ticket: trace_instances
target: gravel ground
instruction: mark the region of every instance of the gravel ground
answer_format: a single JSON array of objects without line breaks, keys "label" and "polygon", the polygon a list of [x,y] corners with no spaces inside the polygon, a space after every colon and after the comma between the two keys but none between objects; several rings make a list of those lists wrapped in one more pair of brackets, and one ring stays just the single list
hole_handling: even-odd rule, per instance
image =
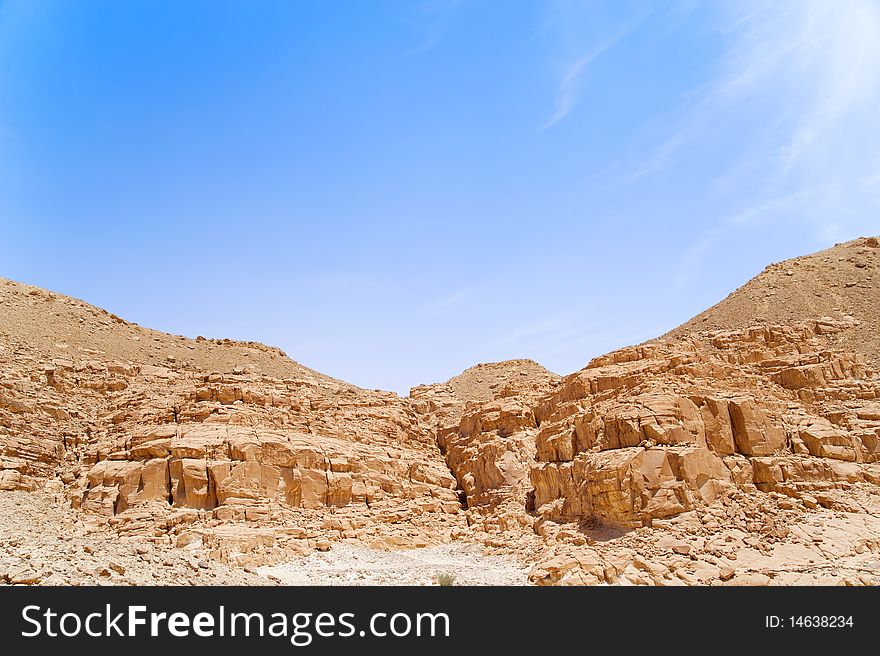
[{"label": "gravel ground", "polygon": [[258,568],[259,574],[276,576],[285,585],[434,585],[438,575],[454,575],[454,585],[527,585],[528,568],[524,568],[512,559],[484,555],[476,544],[452,543],[434,547],[401,551],[383,551],[345,543],[334,543],[330,551],[314,553],[299,559],[275,566]]},{"label": "gravel ground", "polygon": [[0,491],[0,584],[47,585],[273,585],[271,580],[217,562],[200,559],[197,555],[146,539],[120,538],[110,530],[88,526],[77,514],[49,494],[21,492]]},{"label": "gravel ground", "polygon": [[272,585],[272,575],[284,585],[433,585],[440,574],[454,575],[454,585],[526,585],[528,570],[512,559],[483,555],[479,546],[465,543],[452,543],[435,547],[405,551],[389,552],[346,543],[334,543],[328,552],[319,552],[279,565],[259,568],[259,575],[211,561],[199,560],[198,556],[170,546],[143,539],[121,539],[112,532],[87,525],[70,509],[48,494],[0,491],[0,584],[57,585]]}]

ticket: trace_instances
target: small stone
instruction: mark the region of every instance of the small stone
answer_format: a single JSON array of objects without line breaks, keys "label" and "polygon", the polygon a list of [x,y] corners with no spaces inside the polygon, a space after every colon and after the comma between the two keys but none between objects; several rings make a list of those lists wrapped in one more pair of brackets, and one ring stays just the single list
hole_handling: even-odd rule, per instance
[{"label": "small stone", "polygon": [[42,575],[30,567],[24,567],[20,569],[8,572],[5,577],[11,585],[32,585],[40,583],[42,579]]}]

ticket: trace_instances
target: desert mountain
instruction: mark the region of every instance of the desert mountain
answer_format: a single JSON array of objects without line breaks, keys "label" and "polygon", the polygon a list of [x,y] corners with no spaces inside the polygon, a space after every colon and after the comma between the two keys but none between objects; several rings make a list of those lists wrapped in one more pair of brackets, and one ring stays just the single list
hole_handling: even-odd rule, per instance
[{"label": "desert mountain", "polygon": [[663,338],[673,338],[703,331],[742,328],[759,323],[788,323],[826,317],[847,321],[855,319],[857,323],[841,337],[841,345],[864,356],[876,364],[880,355],[880,273],[878,269],[878,248],[880,244],[876,238],[867,238],[844,243],[817,253],[770,265],[760,274],[719,303],[667,334]]},{"label": "desert mountain", "polygon": [[[528,566],[532,583],[730,584],[880,582],[876,562],[880,544],[880,381],[876,373],[880,329],[877,239],[867,238],[773,266],[719,304],[659,339],[613,352],[562,378],[527,360],[479,365],[446,382],[415,387],[409,397],[362,389],[317,373],[258,343],[182,338],[142,328],[75,299],[5,280],[0,281],[0,498],[9,520],[0,536],[0,576],[9,582],[70,583],[101,577],[120,582],[191,580],[198,582],[267,582],[253,568],[289,563],[348,544],[380,550],[416,549],[452,543],[468,544]],[[103,567],[93,545],[48,573],[35,562],[57,555],[57,533],[77,542],[99,534],[117,560],[125,556],[129,565]]]}]

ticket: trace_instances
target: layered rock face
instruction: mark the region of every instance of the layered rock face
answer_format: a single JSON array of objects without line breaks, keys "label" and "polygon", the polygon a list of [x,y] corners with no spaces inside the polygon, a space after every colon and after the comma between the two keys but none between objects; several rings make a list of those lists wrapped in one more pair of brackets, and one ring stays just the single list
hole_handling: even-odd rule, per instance
[{"label": "layered rock face", "polygon": [[652,344],[619,351],[594,361],[585,369],[567,378],[559,391],[535,409],[541,428],[536,439],[538,464],[531,471],[537,513],[556,519],[592,518],[628,526],[638,525],[710,504],[731,488],[781,492],[796,497],[832,489],[845,489],[854,482],[880,482],[878,439],[880,423],[872,419],[880,406],[880,382],[859,355],[828,349],[834,335],[853,326],[828,319],[794,326],[770,326],[737,331],[709,332],[693,340]]},{"label": "layered rock face", "polygon": [[[861,311],[861,321],[838,308],[818,306],[834,315],[778,324],[757,315],[749,327],[730,330],[688,330],[595,359],[584,369],[562,379],[550,377],[528,389],[498,388],[490,397],[469,401],[459,413],[446,411],[438,422],[437,439],[468,503],[470,526],[484,542],[498,545],[513,541],[518,529],[539,534],[548,550],[532,544],[536,583],[618,581],[627,567],[601,565],[610,554],[577,546],[593,543],[592,535],[628,535],[643,547],[651,538],[636,539],[635,527],[658,527],[658,533],[671,530],[664,521],[708,511],[720,512],[718,522],[711,514],[694,533],[718,529],[726,517],[747,532],[760,534],[764,547],[784,538],[801,512],[821,509],[876,518],[880,477],[880,385],[870,340],[853,352],[853,335],[877,335],[876,312]],[[825,253],[768,268],[770,297],[781,292],[779,281],[815,271],[818,262],[843,262],[832,281],[857,275],[876,298],[879,287],[870,283],[878,265],[875,239],[849,243]],[[876,548],[879,525],[858,528],[870,549]],[[447,389],[415,389],[412,395],[435,399],[450,398]],[[763,295],[760,278],[731,297]],[[665,576],[644,577],[645,567],[627,581],[666,582]],[[748,304],[727,301],[719,306],[729,313],[732,304],[747,312]],[[798,571],[789,580],[813,582]],[[830,281],[832,288],[849,289],[853,285]],[[559,561],[557,551],[575,548]],[[708,312],[699,323],[715,323]],[[715,567],[713,577],[732,567]],[[742,507],[759,509],[743,515]],[[838,303],[842,294],[828,296]]]},{"label": "layered rock face", "polygon": [[[143,474],[140,491],[153,490],[151,498],[171,499],[174,505],[209,510],[221,505],[262,499],[283,501],[288,506],[312,508],[376,503],[395,497],[410,499],[423,496],[455,500],[452,477],[438,459],[431,436],[418,430],[413,415],[395,394],[373,393],[327,383],[244,375],[187,375],[160,368],[148,373],[163,379],[168,393],[164,406],[131,409],[133,399],[122,397],[108,410],[112,420],[105,440],[97,443],[97,449],[87,451],[86,460],[100,460],[90,471],[84,503],[89,502],[102,477],[95,472],[102,462],[141,462]],[[154,389],[164,383],[155,377],[141,383]],[[167,472],[167,485],[162,488],[161,472]],[[115,468],[107,467],[104,481]]]},{"label": "layered rock face", "polygon": [[392,393],[364,390],[302,368],[276,350],[258,344],[184,339],[147,331],[72,299],[8,282],[3,287],[4,330],[23,315],[35,320],[25,330],[39,333],[43,315],[66,314],[68,335],[60,330],[54,342],[24,339],[21,334],[4,334],[0,380],[0,490],[57,489],[73,508],[98,521],[103,517],[120,531],[177,538],[192,526],[240,525],[241,531],[211,529],[197,540],[234,543],[254,530],[258,543],[289,543],[294,552],[329,536],[354,537],[381,545],[411,547],[445,541],[461,509],[455,481],[439,453],[433,433],[422,428],[408,401]]},{"label": "layered rock face", "polygon": [[535,458],[535,439],[537,424],[532,407],[544,394],[560,385],[560,377],[529,360],[480,365],[443,384],[418,387],[412,390],[413,407],[430,428],[468,506],[474,508],[492,508],[513,498],[524,503],[530,487],[528,475]]},{"label": "layered rock face", "polygon": [[[561,378],[528,359],[479,365],[444,383],[414,387],[409,397],[358,388],[298,365],[276,349],[251,342],[183,338],[147,330],[74,299],[0,280],[0,491],[50,493],[72,513],[70,523],[205,555],[209,560],[244,566],[275,563],[343,539],[378,548],[414,548],[460,539],[533,565],[533,583],[653,583],[880,582],[868,565],[880,549],[880,380],[873,340],[879,330],[880,285],[873,282],[880,250],[870,238],[774,267],[701,318],[662,338],[596,358],[580,371]],[[840,276],[826,275],[828,306],[815,288],[809,317],[784,320],[753,299],[804,296],[781,285],[828,262],[840,263]],[[849,315],[845,282],[853,275],[877,307],[861,302]],[[753,315],[732,327],[718,328],[734,310]],[[784,561],[802,563],[793,571]]]},{"label": "layered rock face", "polygon": [[[631,568],[631,559],[663,540],[690,550],[689,540],[708,532],[710,536],[730,520],[746,534],[758,535],[763,548],[783,547],[792,525],[811,509],[826,509],[836,516],[868,515],[875,523],[852,532],[860,538],[858,550],[880,549],[880,506],[877,502],[880,480],[880,379],[862,355],[835,348],[842,335],[856,328],[856,321],[825,318],[786,326],[768,325],[743,330],[711,331],[685,339],[660,341],[620,350],[592,361],[586,368],[562,379],[547,379],[544,393],[530,396],[526,391],[466,404],[460,414],[449,413],[437,433],[447,461],[466,497],[473,534],[490,545],[516,544],[534,560],[533,580],[537,583],[637,582],[641,583],[710,582],[767,583],[771,578],[746,572],[734,578],[735,563],[710,566],[708,580],[683,573],[674,578],[666,566]],[[705,521],[678,534],[677,519],[708,512]],[[787,582],[818,582],[797,569]],[[530,532],[540,536],[540,546],[521,536]],[[655,527],[656,533],[632,531],[638,527]],[[652,555],[662,564],[668,557],[663,551]],[[745,538],[740,535],[724,537],[737,544]],[[604,538],[610,533],[627,543]],[[594,536],[603,536],[598,552]]]},{"label": "layered rock face", "polygon": [[276,500],[290,506],[311,508],[377,503],[389,498],[413,499],[422,496],[457,503],[452,477],[437,455],[432,436],[418,429],[412,411],[394,394],[360,390],[319,380],[283,380],[248,374],[203,374],[162,366],[57,359],[42,362],[20,356],[18,363],[32,367],[4,385],[4,409],[9,412],[2,476],[7,488],[34,489],[42,479],[57,474],[68,484],[78,480],[83,490],[67,490],[74,506],[105,514],[116,514],[137,503],[158,500],[180,507],[211,510],[224,505]]}]

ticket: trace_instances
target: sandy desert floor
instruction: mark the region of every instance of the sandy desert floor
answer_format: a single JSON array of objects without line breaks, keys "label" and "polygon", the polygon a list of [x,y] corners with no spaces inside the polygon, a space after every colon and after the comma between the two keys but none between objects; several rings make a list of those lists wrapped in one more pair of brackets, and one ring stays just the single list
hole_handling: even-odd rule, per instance
[{"label": "sandy desert floor", "polygon": [[0,581],[13,584],[78,585],[169,585],[436,585],[438,575],[453,575],[455,585],[528,585],[528,570],[509,557],[484,555],[478,545],[458,543],[405,551],[384,551],[349,543],[334,543],[329,552],[318,551],[292,561],[248,571],[207,559],[197,553],[138,538],[122,538],[103,528],[83,523],[77,515],[49,493],[4,492],[0,498]]},{"label": "sandy desert floor", "polygon": [[434,585],[442,574],[454,576],[454,585],[528,585],[528,568],[520,567],[514,560],[498,556],[483,555],[480,548],[474,544],[452,543],[433,547],[403,551],[383,551],[352,544],[338,543],[328,552],[317,552],[288,563],[258,568],[258,573],[276,577],[285,585]]}]

